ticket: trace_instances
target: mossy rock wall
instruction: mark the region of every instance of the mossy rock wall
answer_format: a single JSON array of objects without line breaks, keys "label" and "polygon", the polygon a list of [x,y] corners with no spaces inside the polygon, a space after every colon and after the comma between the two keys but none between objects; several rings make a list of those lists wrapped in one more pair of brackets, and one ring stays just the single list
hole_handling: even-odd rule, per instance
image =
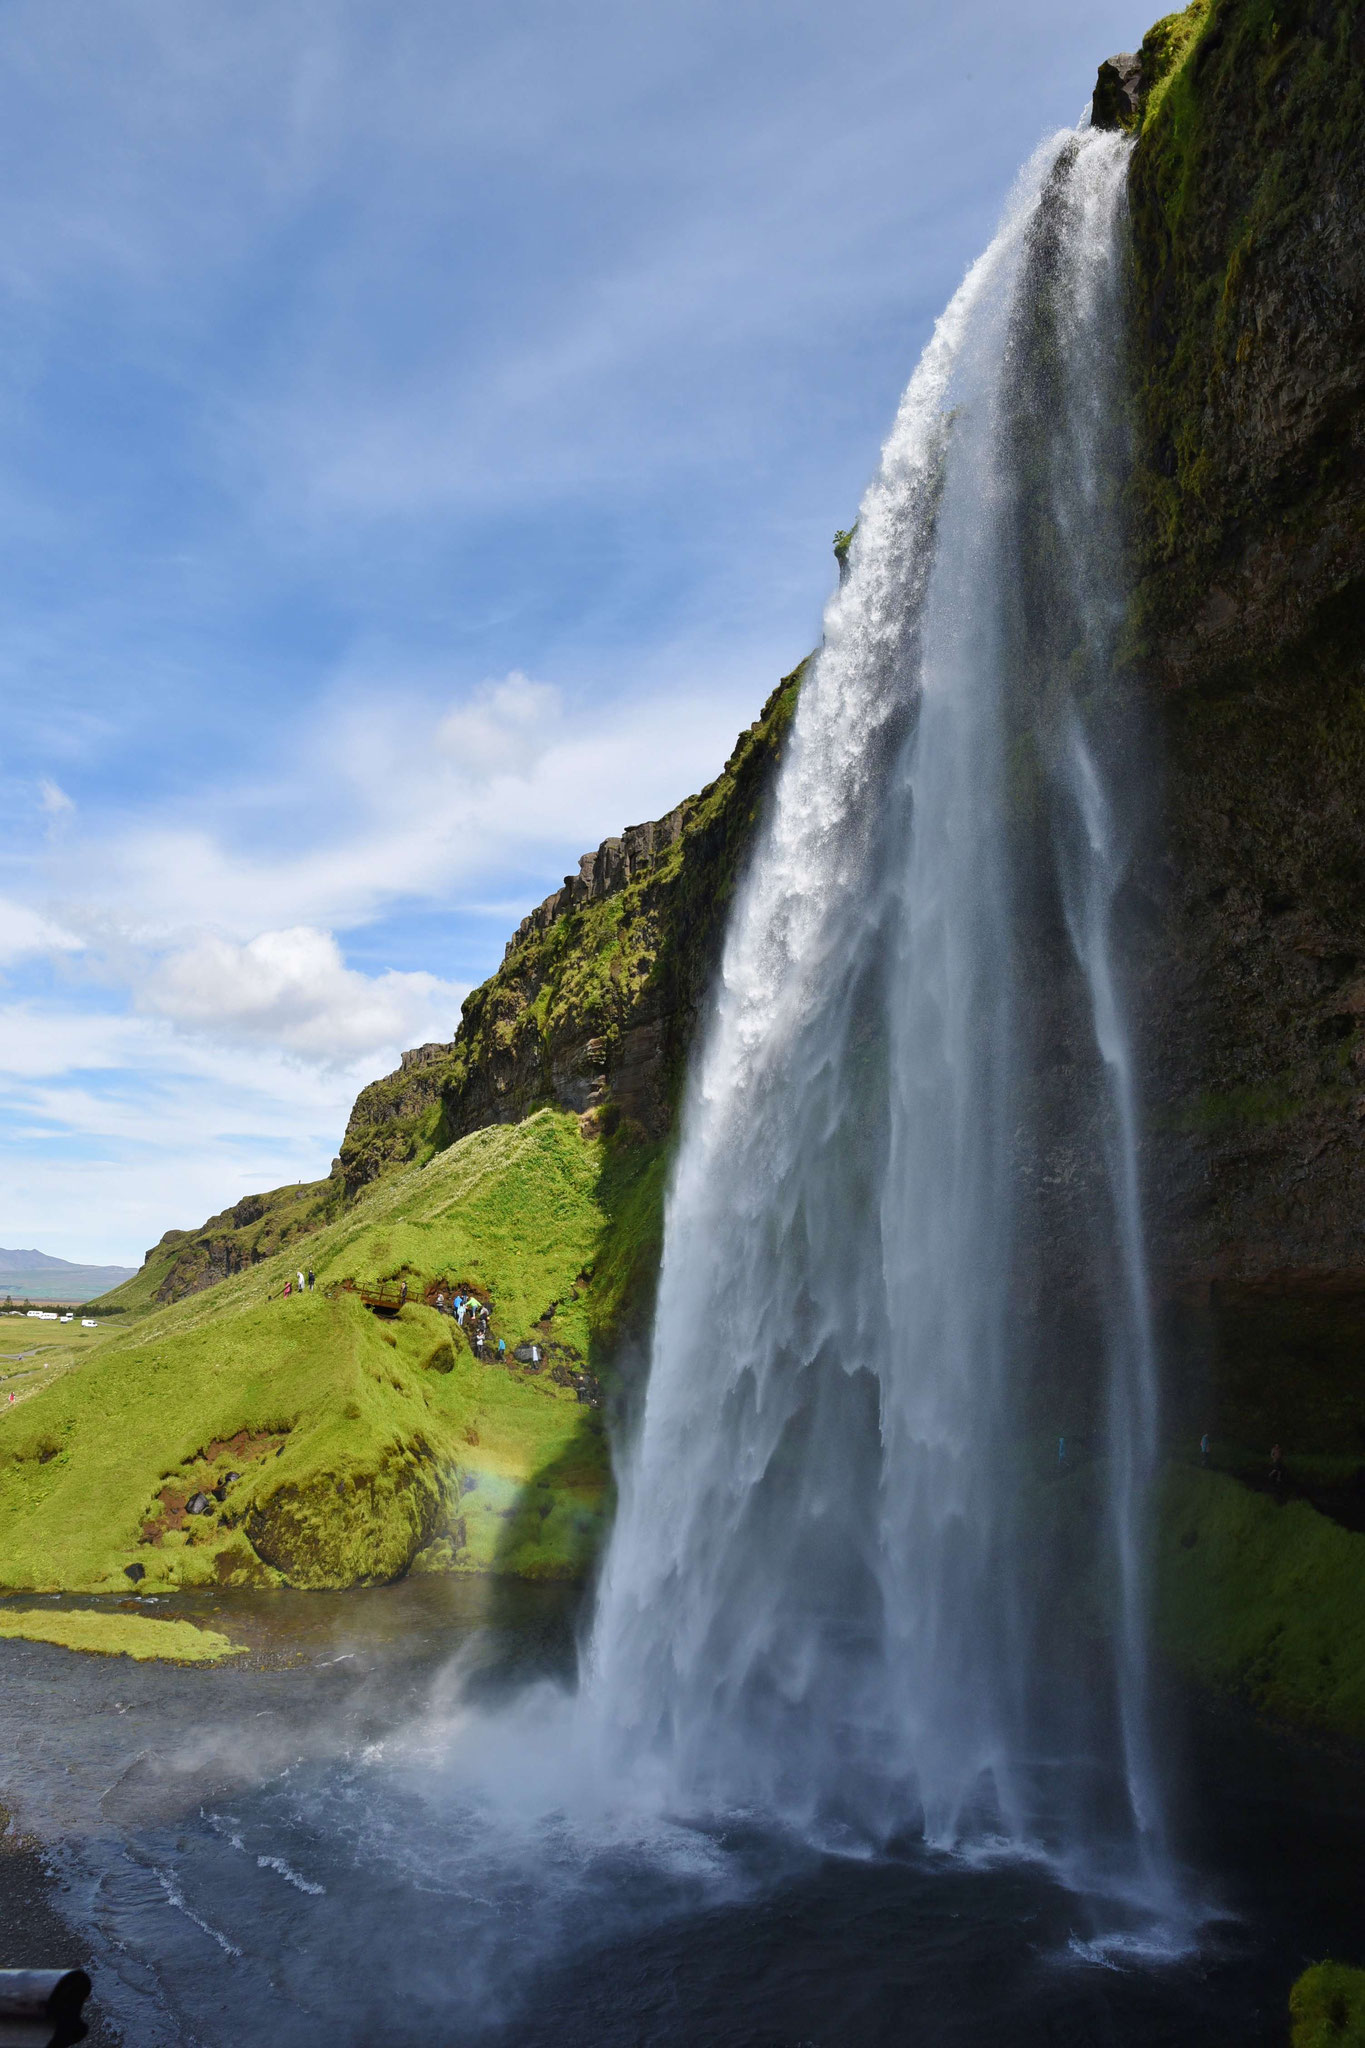
[{"label": "mossy rock wall", "polygon": [[1147,1021],[1153,1240],[1163,1282],[1175,1425],[1324,1450],[1365,1445],[1365,956],[1365,333],[1365,8],[1339,0],[1210,0],[1158,25],[1143,48],[1152,79],[1131,168],[1135,591],[1128,651],[1147,693],[1164,779],[1145,891],[1139,1012]]}]

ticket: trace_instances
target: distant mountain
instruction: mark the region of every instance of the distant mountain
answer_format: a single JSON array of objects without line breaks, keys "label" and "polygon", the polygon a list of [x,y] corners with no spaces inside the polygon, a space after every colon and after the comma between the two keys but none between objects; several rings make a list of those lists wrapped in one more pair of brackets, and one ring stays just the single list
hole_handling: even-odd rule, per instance
[{"label": "distant mountain", "polygon": [[137,1269],[115,1266],[76,1264],[32,1249],[16,1250],[0,1248],[0,1298],[61,1301],[77,1304],[100,1296],[129,1279]]},{"label": "distant mountain", "polygon": [[35,1250],[12,1250],[0,1248],[0,1279],[8,1279],[12,1274],[29,1276],[42,1273],[71,1276],[77,1274],[103,1276],[107,1285],[112,1286],[132,1275],[138,1269],[112,1265],[103,1266],[67,1261]]}]

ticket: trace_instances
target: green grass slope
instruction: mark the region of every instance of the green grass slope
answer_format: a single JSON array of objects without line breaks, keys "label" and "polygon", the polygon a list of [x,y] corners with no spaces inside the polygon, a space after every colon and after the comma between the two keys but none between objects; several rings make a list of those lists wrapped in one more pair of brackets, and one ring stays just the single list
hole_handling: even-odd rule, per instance
[{"label": "green grass slope", "polygon": [[[427,1163],[389,1178],[308,1240],[317,1291],[282,1297],[296,1261],[291,1250],[53,1358],[41,1390],[0,1417],[0,1587],[29,1590],[128,1590],[127,1567],[142,1567],[147,1589],[219,1584],[333,1587],[389,1579],[411,1568],[572,1577],[584,1571],[599,1538],[609,1477],[600,1414],[579,1401],[570,1373],[593,1360],[631,1279],[631,1262],[611,1247],[598,1284],[594,1268],[617,1215],[647,1245],[654,1227],[659,1162],[640,1150],[623,1167],[570,1116],[546,1109],[519,1125],[484,1129]],[[541,1372],[477,1362],[461,1332],[419,1298],[437,1277],[472,1286],[493,1308],[493,1329],[511,1348],[533,1335],[551,1351]],[[405,1275],[413,1298],[393,1323],[377,1320],[346,1285]],[[186,1511],[197,1492],[209,1497],[209,1513]]]},{"label": "green grass slope", "polygon": [[1280,1504],[1222,1474],[1176,1467],[1167,1474],[1161,1505],[1156,1566],[1156,1617],[1161,1647],[1190,1675],[1213,1688],[1234,1691],[1274,1718],[1365,1740],[1365,1536],[1348,1531],[1299,1500]]},{"label": "green grass slope", "polygon": [[1365,1972],[1330,1961],[1313,1966],[1298,1979],[1291,1994],[1292,2048],[1365,2048]]}]

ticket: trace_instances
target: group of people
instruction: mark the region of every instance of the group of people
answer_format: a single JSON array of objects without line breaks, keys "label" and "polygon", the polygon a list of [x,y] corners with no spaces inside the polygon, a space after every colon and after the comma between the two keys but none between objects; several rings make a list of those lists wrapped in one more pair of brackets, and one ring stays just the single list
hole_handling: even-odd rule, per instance
[{"label": "group of people", "polygon": [[[438,1312],[452,1314],[462,1330],[468,1317],[472,1348],[477,1358],[483,1359],[490,1339],[488,1306],[470,1295],[453,1294],[448,1305],[443,1291],[437,1291],[434,1304]],[[500,1338],[496,1340],[496,1355],[500,1363],[506,1358],[506,1342]]]},{"label": "group of people", "polygon": [[[1270,1448],[1269,1463],[1264,1483],[1271,1496],[1281,1503],[1288,1497],[1289,1479],[1281,1445],[1277,1443]],[[1210,1433],[1205,1430],[1199,1441],[1199,1457],[1201,1467],[1208,1468],[1211,1462],[1212,1440]]]},{"label": "group of people", "polygon": [[296,1274],[296,1281],[292,1282],[287,1279],[284,1285],[283,1293],[286,1297],[295,1292],[302,1294],[306,1291],[313,1291],[315,1283],[314,1271],[310,1267],[305,1274],[304,1270],[298,1270]]}]

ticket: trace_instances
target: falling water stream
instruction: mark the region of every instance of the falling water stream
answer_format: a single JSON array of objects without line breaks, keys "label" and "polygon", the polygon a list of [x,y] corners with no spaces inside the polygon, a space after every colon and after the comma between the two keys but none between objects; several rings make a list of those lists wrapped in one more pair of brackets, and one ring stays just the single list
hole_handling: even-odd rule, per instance
[{"label": "falling water stream", "polygon": [[140,2048],[440,2042],[558,2048],[901,2048],[902,2043],[1280,2043],[1288,1984],[1306,1958],[1349,1942],[1361,1883],[1365,1777],[1187,1703],[1174,1747],[1146,1652],[1145,1523],[1159,1424],[1139,1167],[1140,1104],[1127,993],[1151,767],[1118,656],[1123,613],[1121,333],[1126,142],[1085,131],[1052,139],[1025,169],[1000,231],[944,313],[902,402],[800,699],[768,816],[732,914],[716,1003],[692,1071],[671,1191],[650,1371],[619,1465],[620,1509],[581,1648],[570,1589],[431,1579],[344,1595],[185,1596],[247,1647],[223,1670],[103,1669],[41,1643],[6,1642],[0,1744],[11,1761],[4,1790],[55,1857],[105,2011]]},{"label": "falling water stream", "polygon": [[[1130,845],[1112,783],[1137,740],[1114,682],[1113,642],[1122,616],[1120,290],[1126,142],[1090,131],[1047,144],[1028,166],[1000,231],[944,313],[903,401],[801,696],[768,827],[731,924],[715,1017],[693,1076],[668,1212],[652,1365],[591,1641],[589,1690],[617,1752],[685,1808],[756,1807],[832,1843],[1006,1841],[1154,1880],[1162,1867],[1162,1795],[1153,1760],[1146,1683],[1143,1520],[1156,1431],[1155,1371],[1142,1237],[1133,1064],[1116,947],[1115,908]],[[1056,1669],[1056,1600],[1081,1549],[1108,1617],[1078,1678]],[[1087,1481],[1060,1505],[1039,1470],[1039,1440],[1066,1477],[1068,1435],[1091,1456]],[[1071,1203],[1048,1196],[1060,1160],[1071,1166]]]}]

